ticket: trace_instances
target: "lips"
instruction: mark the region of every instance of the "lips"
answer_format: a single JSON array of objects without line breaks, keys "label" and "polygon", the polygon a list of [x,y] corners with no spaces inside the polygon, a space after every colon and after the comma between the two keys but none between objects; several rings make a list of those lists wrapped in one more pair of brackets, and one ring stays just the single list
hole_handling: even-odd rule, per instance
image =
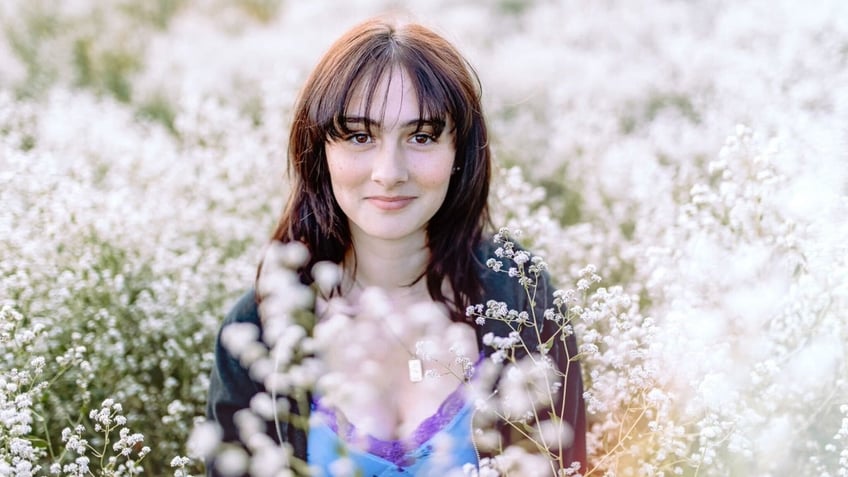
[{"label": "lips", "polygon": [[416,198],[413,196],[370,196],[365,199],[377,208],[388,211],[401,209],[405,207]]}]

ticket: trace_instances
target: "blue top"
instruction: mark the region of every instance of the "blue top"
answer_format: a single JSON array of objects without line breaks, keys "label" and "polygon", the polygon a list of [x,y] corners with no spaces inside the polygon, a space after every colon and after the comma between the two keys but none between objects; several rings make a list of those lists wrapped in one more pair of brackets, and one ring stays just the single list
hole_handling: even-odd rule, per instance
[{"label": "blue top", "polygon": [[[369,435],[358,435],[354,427],[333,411],[322,406],[320,402],[313,402],[307,446],[307,461],[310,467],[320,469],[319,475],[332,476],[330,469],[333,462],[343,457],[350,459],[357,475],[364,477],[419,476],[445,476],[456,470],[460,471],[465,464],[478,465],[478,457],[471,436],[473,407],[464,401],[462,385],[457,390],[447,397],[435,414],[423,421],[411,436],[402,440],[382,440]],[[338,434],[345,434],[345,439],[340,438]]]}]

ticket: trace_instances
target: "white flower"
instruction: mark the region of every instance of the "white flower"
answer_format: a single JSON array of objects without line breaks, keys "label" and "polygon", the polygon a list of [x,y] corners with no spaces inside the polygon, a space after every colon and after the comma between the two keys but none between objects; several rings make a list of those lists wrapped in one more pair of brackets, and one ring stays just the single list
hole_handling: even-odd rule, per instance
[{"label": "white flower", "polygon": [[312,269],[312,274],[319,289],[326,294],[329,294],[332,289],[338,284],[341,276],[341,271],[338,265],[332,262],[326,261],[320,261],[315,264]]},{"label": "white flower", "polygon": [[249,463],[249,457],[242,448],[229,446],[217,454],[214,464],[217,471],[222,475],[226,477],[233,477],[244,474],[248,467]]},{"label": "white flower", "polygon": [[331,472],[331,475],[335,477],[353,477],[356,473],[356,466],[352,459],[345,457],[341,457],[331,462],[329,467]]},{"label": "white flower", "polygon": [[513,260],[516,264],[520,266],[526,263],[530,260],[530,254],[525,251],[521,250],[521,251],[516,252],[514,256],[513,255]]},{"label": "white flower", "polygon": [[482,339],[482,343],[487,346],[491,346],[494,342],[494,334],[491,332],[485,333]]},{"label": "white flower", "polygon": [[257,326],[251,323],[232,323],[221,329],[221,341],[226,350],[235,357],[239,357],[244,351],[248,349],[251,344],[256,342],[259,336],[259,330]]},{"label": "white flower", "polygon": [[209,458],[221,442],[221,438],[223,435],[221,428],[217,423],[210,421],[200,421],[194,425],[186,445],[190,456],[199,459],[205,459]]}]

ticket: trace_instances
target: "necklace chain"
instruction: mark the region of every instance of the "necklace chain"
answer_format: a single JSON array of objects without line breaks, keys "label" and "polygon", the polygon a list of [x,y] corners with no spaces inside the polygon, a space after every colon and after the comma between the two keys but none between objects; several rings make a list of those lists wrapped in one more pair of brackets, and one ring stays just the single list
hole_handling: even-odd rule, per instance
[{"label": "necklace chain", "polygon": [[[394,330],[390,322],[386,322],[385,328],[388,330],[392,337],[404,350],[410,357],[407,362],[408,368],[408,377],[411,382],[415,383],[423,381],[424,376],[423,363],[417,353],[413,353],[406,344]],[[367,289],[355,277],[351,277],[355,286],[362,290]]]},{"label": "necklace chain", "polygon": [[423,380],[423,363],[419,356],[415,353],[411,352],[407,345],[403,341],[394,331],[390,323],[387,322],[385,327],[396,341],[406,351],[410,358],[407,362],[408,366],[408,377],[411,382],[419,382]]}]

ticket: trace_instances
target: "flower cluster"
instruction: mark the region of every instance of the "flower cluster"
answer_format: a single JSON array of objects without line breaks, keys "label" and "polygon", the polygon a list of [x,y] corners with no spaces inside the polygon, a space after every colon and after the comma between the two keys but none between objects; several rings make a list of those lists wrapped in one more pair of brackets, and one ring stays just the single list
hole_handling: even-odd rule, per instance
[{"label": "flower cluster", "polygon": [[[0,342],[3,346],[2,358],[9,363],[21,363],[21,367],[12,367],[0,370],[0,475],[18,475],[23,476],[36,475],[42,468],[40,460],[46,453],[30,439],[40,421],[36,406],[49,384],[44,379],[46,361],[44,357],[35,355],[32,351],[43,333],[43,326],[25,327],[25,316],[7,302],[0,305]],[[28,362],[20,359],[22,357],[28,358]]]},{"label": "flower cluster", "polygon": [[[102,403],[100,409],[91,410],[86,421],[84,416],[69,416],[79,424],[62,429],[55,438],[49,434],[42,434],[46,422],[43,401],[52,391],[51,387],[58,377],[83,363],[84,347],[71,348],[55,359],[55,367],[48,367],[43,356],[33,357],[25,370],[13,368],[0,374],[0,445],[0,475],[28,476],[43,475],[45,471],[52,475],[88,476],[95,470],[102,476],[124,476],[139,475],[142,471],[141,462],[150,451],[149,447],[143,445],[144,435],[130,432],[121,404],[109,398]],[[0,309],[0,321],[7,357],[17,359],[38,349],[45,339],[45,328],[23,329],[18,325],[24,320],[24,316],[7,304]]]},{"label": "flower cluster", "polygon": [[[80,423],[72,428],[63,428],[60,438],[65,445],[65,452],[59,456],[59,461],[70,460],[67,464],[57,463],[51,465],[50,470],[51,474],[58,474],[83,477],[91,474],[92,466],[101,476],[126,476],[141,475],[144,471],[140,464],[150,451],[150,447],[143,445],[144,437],[141,433],[133,433],[126,425],[128,420],[122,413],[122,405],[106,398],[101,404],[101,408],[90,411],[88,418],[93,425],[94,436],[90,443],[85,436],[91,431]],[[96,467],[92,461],[97,463]]]},{"label": "flower cluster", "polygon": [[[2,433],[3,438],[18,438],[32,444],[33,453],[15,445],[16,467],[50,470],[50,460],[63,445],[60,439],[62,428],[86,415],[95,404],[110,398],[122,404],[129,422],[143,425],[139,431],[156,456],[181,455],[194,417],[202,414],[219,311],[251,274],[252,265],[240,260],[244,254],[257,249],[261,234],[240,213],[211,196],[197,202],[194,187],[183,180],[252,182],[251,173],[234,167],[230,176],[204,168],[210,153],[196,147],[182,154],[178,142],[159,126],[137,122],[133,115],[117,104],[82,94],[57,92],[38,104],[0,93],[0,155],[3,162],[0,223],[0,295],[3,308],[0,376],[29,381],[41,369],[30,363],[42,361],[44,370],[34,385],[7,389],[2,400],[10,406],[8,421],[15,434]],[[147,473],[160,475],[167,467],[166,458],[140,460]],[[230,210],[229,220],[207,215],[215,206]],[[30,423],[30,432],[14,426],[11,422]],[[267,199],[255,199],[256,208],[268,208]],[[99,459],[88,463],[92,472],[99,472]],[[170,156],[174,168],[159,162]],[[260,143],[242,144],[237,147],[257,148]],[[191,472],[200,472],[200,464],[194,461]],[[231,185],[219,185],[212,190],[229,190]],[[38,382],[50,382],[49,389]]]},{"label": "flower cluster", "polygon": [[[642,430],[649,420],[660,422],[666,400],[659,388],[660,374],[655,362],[649,358],[653,326],[653,321],[641,318],[631,296],[624,295],[620,287],[611,289],[597,288],[601,279],[593,265],[580,269],[575,289],[551,291],[551,307],[541,310],[541,316],[535,316],[537,309],[521,310],[508,309],[505,303],[489,301],[485,310],[480,307],[471,307],[466,311],[478,321],[492,319],[503,321],[512,331],[506,336],[495,337],[488,333],[482,344],[494,347],[493,362],[508,362],[494,403],[490,402],[480,406],[526,433],[530,424],[533,445],[540,456],[547,456],[550,443],[562,439],[569,440],[572,430],[563,424],[553,425],[556,420],[542,422],[534,412],[538,407],[548,405],[564,393],[561,384],[562,371],[557,371],[547,356],[548,348],[528,349],[527,327],[535,328],[534,333],[541,333],[540,323],[552,321],[555,331],[552,339],[565,339],[575,334],[580,338],[579,351],[568,359],[580,361],[588,371],[585,375],[587,412],[598,419],[598,423],[590,428],[589,451],[594,458],[587,475],[616,467],[614,461],[624,458],[628,441],[645,436]],[[529,297],[536,299],[543,291],[537,288],[543,273],[549,267],[541,257],[518,248],[512,238],[516,233],[503,227],[493,238],[500,245],[488,265],[495,271],[506,273],[522,286]],[[568,462],[542,459],[541,475],[575,475],[579,469]],[[528,475],[529,469],[504,463],[505,457],[519,450],[507,448],[493,466],[505,475]],[[517,360],[515,351],[523,348],[529,359]],[[502,258],[508,261],[505,267]]]}]

